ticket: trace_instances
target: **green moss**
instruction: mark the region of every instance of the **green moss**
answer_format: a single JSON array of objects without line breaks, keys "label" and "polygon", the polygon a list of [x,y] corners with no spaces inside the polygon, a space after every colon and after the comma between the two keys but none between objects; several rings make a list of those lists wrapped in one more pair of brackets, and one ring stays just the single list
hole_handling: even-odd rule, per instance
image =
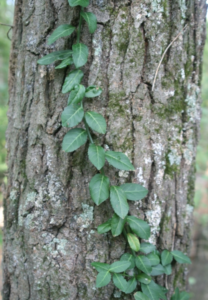
[{"label": "green moss", "polygon": [[195,178],[196,168],[195,164],[196,163],[192,164],[191,170],[188,178],[188,182],[187,199],[187,203],[192,206],[194,206],[194,202],[195,186]]},{"label": "green moss", "polygon": [[125,92],[121,91],[123,92],[113,94],[112,92],[109,97],[110,98],[109,103],[108,105],[110,110],[113,110],[115,118],[117,115],[118,117],[118,115],[123,117],[126,116],[126,111],[129,107],[125,104],[123,105],[119,102],[123,101],[123,99],[125,96]]},{"label": "green moss", "polygon": [[177,287],[183,286],[184,285],[183,274],[183,270],[184,272],[183,266],[180,266],[178,273],[177,271],[174,278],[174,285],[175,289]]}]

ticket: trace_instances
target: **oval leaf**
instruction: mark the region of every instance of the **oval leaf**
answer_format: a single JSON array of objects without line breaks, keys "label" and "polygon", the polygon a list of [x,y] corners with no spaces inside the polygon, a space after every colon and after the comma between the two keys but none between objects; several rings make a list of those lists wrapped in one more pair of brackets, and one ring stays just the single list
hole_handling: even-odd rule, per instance
[{"label": "oval leaf", "polygon": [[152,280],[151,276],[145,275],[147,274],[142,273],[143,274],[139,274],[137,277],[138,281],[144,284],[149,284],[151,281]]},{"label": "oval leaf", "polygon": [[171,264],[172,260],[173,260],[173,256],[172,256],[171,252],[167,251],[169,250],[164,250],[161,255],[161,257],[162,265],[165,266],[169,264]]},{"label": "oval leaf", "polygon": [[73,62],[72,57],[70,57],[68,58],[63,60],[59,65],[54,68],[57,69],[61,69],[67,67],[69,65],[73,64]]},{"label": "oval leaf", "polygon": [[179,263],[184,264],[184,263],[189,264],[191,264],[191,261],[188,256],[187,256],[183,253],[181,251],[175,250],[171,252],[171,253],[176,261]]},{"label": "oval leaf", "polygon": [[61,55],[63,55],[68,56],[65,58],[67,58],[72,55],[72,51],[70,50],[65,50],[61,51],[57,51],[49,54],[43,57],[37,61],[38,64],[43,65],[47,65],[52,63],[56,61],[56,60],[60,60]]},{"label": "oval leaf", "polygon": [[85,88],[84,86],[79,84],[78,86],[77,84],[71,92],[68,99],[68,105],[73,104],[77,104],[83,100],[85,93]]},{"label": "oval leaf", "polygon": [[139,251],[140,247],[140,243],[138,239],[134,234],[128,233],[127,236],[127,238],[129,245],[132,250],[136,252]]},{"label": "oval leaf", "polygon": [[62,147],[63,151],[68,152],[72,152],[79,148],[81,146],[86,143],[87,139],[87,132],[84,130],[79,128],[75,128],[75,129],[70,130],[64,137],[62,144]]},{"label": "oval leaf", "polygon": [[120,290],[124,292],[125,292],[125,291],[127,287],[127,282],[124,277],[120,274],[114,274],[113,277],[113,281],[115,286]]},{"label": "oval leaf", "polygon": [[126,194],[128,200],[137,201],[142,199],[146,197],[148,193],[148,190],[142,186],[138,184],[132,183],[128,183],[121,185],[121,187],[124,191]]},{"label": "oval leaf", "polygon": [[93,86],[89,86],[86,90],[85,97],[89,98],[93,98],[98,96],[102,93],[102,89],[99,87],[92,85]]},{"label": "oval leaf", "polygon": [[115,168],[123,170],[127,170],[132,171],[130,170],[135,170],[129,159],[126,155],[121,152],[107,151],[105,155],[106,155],[106,158],[110,165],[114,166]]},{"label": "oval leaf", "polygon": [[133,269],[135,266],[135,261],[133,255],[128,253],[125,253],[125,255],[124,253],[120,259],[122,261],[129,261],[131,264],[127,270]]},{"label": "oval leaf", "polygon": [[64,84],[62,88],[62,93],[67,93],[71,91],[76,85],[79,85],[82,79],[84,74],[83,73],[81,70],[75,70],[71,72],[70,72],[66,78]]},{"label": "oval leaf", "polygon": [[134,296],[135,300],[150,300],[150,298],[141,292],[138,292],[134,294]]},{"label": "oval leaf", "polygon": [[97,19],[95,15],[93,13],[89,12],[81,12],[81,15],[86,22],[87,22],[89,29],[90,33],[92,34],[96,31],[97,27]]},{"label": "oval leaf", "polygon": [[100,146],[98,146],[94,144],[90,144],[88,151],[89,160],[90,160],[95,167],[99,170],[104,166],[105,160],[105,150]]},{"label": "oval leaf", "polygon": [[105,263],[97,262],[92,262],[91,264],[98,272],[102,272],[107,271],[110,269],[110,265]]},{"label": "oval leaf", "polygon": [[81,67],[86,64],[88,58],[88,54],[89,54],[88,48],[85,44],[79,43],[72,45],[73,54],[72,55],[74,63],[76,67],[77,68]]},{"label": "oval leaf", "polygon": [[78,105],[73,104],[71,105],[66,107],[62,113],[61,118],[62,122],[62,126],[65,127],[73,127],[80,123],[82,120],[84,115],[84,111],[82,107]]},{"label": "oval leaf", "polygon": [[110,265],[110,269],[109,270],[110,272],[119,273],[123,272],[127,270],[131,264],[129,261],[118,261],[114,262],[114,263]]},{"label": "oval leaf", "polygon": [[121,218],[115,214],[114,214],[111,220],[111,230],[114,237],[119,236],[121,234],[125,224],[126,220],[126,218],[124,219]]},{"label": "oval leaf", "polygon": [[103,202],[109,198],[109,185],[110,183],[109,178],[103,175],[99,174],[96,174],[91,180],[89,185],[90,193],[91,196],[96,205],[100,205]]},{"label": "oval leaf", "polygon": [[175,292],[171,298],[171,300],[180,300],[180,293],[178,287],[177,289],[176,287]]},{"label": "oval leaf", "polygon": [[150,275],[150,274],[152,270],[151,264],[147,257],[142,255],[143,256],[137,256],[135,260],[136,265],[138,269],[144,272],[145,274]]},{"label": "oval leaf", "polygon": [[107,232],[111,230],[111,219],[106,222],[98,226],[97,230],[99,234],[102,234]]},{"label": "oval leaf", "polygon": [[90,128],[91,128],[95,131],[102,134],[105,134],[106,130],[106,122],[102,115],[99,114],[95,112],[89,111],[85,114],[85,119]]},{"label": "oval leaf", "polygon": [[62,24],[64,25],[61,25],[57,28],[56,28],[48,39],[48,45],[50,45],[55,42],[55,41],[61,37],[65,37],[71,35],[74,31],[75,29],[76,28],[71,25],[66,24]]},{"label": "oval leaf", "polygon": [[127,286],[125,292],[127,294],[133,293],[132,292],[136,289],[137,285],[137,282],[135,277],[131,279],[127,282]]},{"label": "oval leaf", "polygon": [[111,273],[110,275],[109,271],[102,271],[104,272],[100,272],[97,276],[96,281],[96,287],[99,288],[106,286],[111,280]]},{"label": "oval leaf", "polygon": [[160,259],[158,255],[154,253],[151,253],[147,255],[147,257],[150,261],[151,262],[151,266],[156,266],[160,263]]},{"label": "oval leaf", "polygon": [[115,186],[111,186],[110,191],[110,198],[111,204],[113,208],[113,209],[117,215],[123,219],[125,218],[128,213],[129,208],[126,197],[123,191],[120,187]]},{"label": "oval leaf", "polygon": [[188,293],[184,291],[180,293],[180,300],[189,300],[191,297],[192,296]]},{"label": "oval leaf", "polygon": [[83,7],[87,7],[89,4],[89,0],[68,0],[69,4],[71,7],[78,6],[79,5]]},{"label": "oval leaf", "polygon": [[155,251],[155,249],[156,249],[154,245],[149,243],[141,243],[140,250],[142,252],[146,254],[148,254],[153,251]]},{"label": "oval leaf", "polygon": [[171,275],[172,273],[172,268],[171,264],[164,266],[166,276],[167,275]]},{"label": "oval leaf", "polygon": [[151,281],[151,283],[147,285],[143,284],[141,284],[141,288],[143,293],[147,295],[151,300],[158,300],[162,299],[165,300],[167,299],[161,287],[158,285],[153,281]]},{"label": "oval leaf", "polygon": [[153,276],[158,276],[164,274],[165,274],[165,270],[163,266],[160,264],[156,265],[158,266],[152,267],[152,271],[150,275]]},{"label": "oval leaf", "polygon": [[144,221],[133,216],[128,216],[127,218],[127,222],[128,222],[130,227],[134,233],[138,235],[140,238],[147,239],[150,237],[150,227],[147,222]]}]

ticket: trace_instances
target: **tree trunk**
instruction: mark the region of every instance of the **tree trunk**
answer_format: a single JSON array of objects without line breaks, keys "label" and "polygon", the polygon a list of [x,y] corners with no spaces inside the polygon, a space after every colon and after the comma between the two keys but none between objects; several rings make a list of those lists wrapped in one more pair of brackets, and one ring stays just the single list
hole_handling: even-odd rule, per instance
[{"label": "tree trunk", "polygon": [[[37,65],[37,59],[54,50],[63,50],[71,47],[73,39],[62,38],[51,46],[47,46],[46,39],[58,25],[66,23],[78,24],[78,8],[73,9],[69,7],[67,0],[16,0],[12,47],[10,66],[10,82],[9,123],[7,134],[8,164],[9,168],[8,185],[5,200],[4,282],[3,293],[3,300],[75,300],[133,299],[115,290],[112,284],[100,289],[95,289],[95,278],[97,273],[91,266],[92,261],[112,262],[123,254],[126,244],[122,237],[114,238],[109,234],[99,235],[96,230],[97,226],[106,221],[112,214],[111,206],[106,202],[99,207],[95,206],[90,198],[88,187],[90,179],[97,172],[87,158],[86,145],[71,154],[65,153],[61,150],[61,143],[66,131],[60,124],[60,115],[67,102],[67,95],[61,93],[62,84],[69,70],[55,70],[54,65],[46,66]],[[131,158],[136,172],[117,171],[106,165],[104,170],[111,178],[111,183],[137,182],[148,188],[149,194],[143,201],[129,204],[131,214],[147,220],[151,226],[151,241],[157,245],[158,249],[176,249],[189,253],[191,219],[193,207],[195,158],[200,116],[200,88],[202,56],[205,34],[206,0],[92,0],[89,10],[96,14],[98,21],[98,29],[92,37],[84,26],[82,32],[82,40],[90,49],[90,54],[84,77],[85,84],[101,85],[104,91],[102,95],[87,102],[86,106],[103,114],[107,121],[108,130],[106,136],[100,139],[101,144],[112,150],[125,152]],[[184,288],[186,284],[187,268],[177,264],[173,269],[173,275],[167,278],[159,276],[157,281],[161,284],[167,284],[172,293],[174,287]],[[168,51],[159,70],[154,91],[152,91],[153,80],[159,62],[165,50],[186,24],[187,26]]]}]

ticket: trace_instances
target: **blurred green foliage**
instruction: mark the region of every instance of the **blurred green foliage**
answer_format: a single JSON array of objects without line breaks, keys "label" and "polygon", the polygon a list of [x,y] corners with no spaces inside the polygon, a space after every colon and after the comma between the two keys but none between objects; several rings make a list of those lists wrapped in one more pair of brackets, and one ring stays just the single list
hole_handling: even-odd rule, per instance
[{"label": "blurred green foliage", "polygon": [[[10,50],[11,41],[7,38],[7,34],[9,27],[0,25],[0,30],[0,121],[1,119],[0,126],[0,182],[3,177],[3,175],[6,170],[6,166],[5,162],[6,158],[5,139],[5,132],[7,125],[7,114],[8,92],[8,69]],[[0,22],[7,24],[12,24],[13,14],[13,6],[11,1],[9,5],[6,0],[0,0]],[[10,35],[11,37],[12,32],[11,30]]]},{"label": "blurred green foliage", "polygon": [[[207,38],[204,51],[203,63],[203,67],[202,88],[202,101],[203,99],[202,106],[202,117],[201,122],[200,139],[198,148],[197,153],[197,157],[196,161],[197,165],[197,172],[202,173],[208,172],[208,138],[207,134],[208,124],[208,40]],[[207,33],[208,31],[208,22],[207,24]]]}]

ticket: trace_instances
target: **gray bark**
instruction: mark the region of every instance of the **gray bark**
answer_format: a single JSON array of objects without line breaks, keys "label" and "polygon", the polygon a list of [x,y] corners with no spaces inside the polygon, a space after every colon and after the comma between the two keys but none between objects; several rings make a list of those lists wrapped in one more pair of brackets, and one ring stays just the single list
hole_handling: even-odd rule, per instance
[{"label": "gray bark", "polygon": [[[7,133],[8,164],[9,170],[7,191],[5,197],[5,210],[4,277],[3,300],[73,300],[132,299],[132,297],[119,293],[111,284],[99,290],[95,289],[96,272],[91,266],[92,261],[112,262],[120,257],[126,249],[126,243],[122,237],[112,238],[111,234],[99,235],[96,231],[97,226],[112,216],[112,210],[109,203],[103,203],[100,207],[96,207],[90,198],[88,187],[89,181],[96,171],[87,158],[86,145],[71,154],[64,153],[61,149],[61,143],[66,130],[61,127],[60,115],[67,102],[67,95],[61,94],[61,88],[68,70],[55,70],[54,65],[46,66],[37,65],[38,58],[54,50],[68,49],[73,44],[73,39],[61,39],[51,46],[47,46],[46,39],[58,25],[65,23],[78,24],[78,9],[71,9],[66,0],[16,0],[12,48],[10,64],[10,78],[9,125]],[[130,213],[147,220],[151,226],[152,235],[151,240],[160,249],[177,249],[189,254],[191,216],[193,208],[194,178],[195,157],[200,117],[200,86],[202,55],[205,36],[205,23],[206,7],[205,0],[93,0],[89,10],[94,12],[98,19],[98,29],[92,37],[85,26],[82,31],[82,41],[90,47],[89,61],[85,69],[84,83],[101,85],[104,91],[98,99],[86,101],[86,107],[102,113],[107,120],[108,132],[105,137],[98,137],[102,145],[115,151],[124,151],[131,159],[136,169],[136,173],[118,172],[106,165],[105,171],[111,178],[113,184],[123,183],[127,181],[140,183],[149,189],[148,197],[139,203],[130,204]],[[187,268],[179,265],[173,267],[173,275],[168,280],[168,286],[171,291],[177,286],[181,289],[186,286]],[[166,55],[158,74],[155,90],[151,91],[155,72],[164,50],[186,24],[188,29],[175,42]],[[164,284],[166,278],[162,276],[157,278],[160,284]]]}]

